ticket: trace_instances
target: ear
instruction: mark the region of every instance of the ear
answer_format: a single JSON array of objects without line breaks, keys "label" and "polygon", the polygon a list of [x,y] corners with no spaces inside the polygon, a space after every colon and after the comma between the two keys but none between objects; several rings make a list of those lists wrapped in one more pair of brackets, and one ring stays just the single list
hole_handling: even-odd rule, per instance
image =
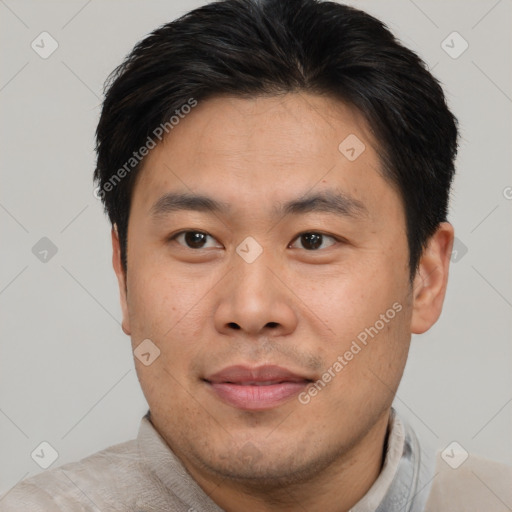
[{"label": "ear", "polygon": [[438,319],[441,313],[447,286],[448,273],[454,238],[454,230],[451,224],[447,222],[442,222],[430,240],[421,257],[418,269],[416,273],[413,285],[413,309],[411,323],[411,332],[415,334],[423,333],[432,327]]},{"label": "ear", "polygon": [[121,261],[121,254],[120,243],[116,225],[114,225],[111,230],[113,254],[112,259],[113,267],[117,277],[119,286],[121,307],[123,316],[122,325],[123,332],[128,335],[131,335],[127,301],[127,293],[126,276]]}]

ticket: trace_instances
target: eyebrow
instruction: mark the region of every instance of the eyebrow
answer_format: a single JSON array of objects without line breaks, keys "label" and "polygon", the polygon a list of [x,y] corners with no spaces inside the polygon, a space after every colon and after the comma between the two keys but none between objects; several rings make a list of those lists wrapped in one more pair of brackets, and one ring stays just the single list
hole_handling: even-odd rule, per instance
[{"label": "eyebrow", "polygon": [[[366,206],[360,201],[347,194],[333,191],[325,191],[320,193],[307,194],[297,199],[290,200],[284,204],[280,203],[274,207],[273,212],[275,216],[295,215],[318,212],[332,213],[344,217],[360,218],[368,214]],[[154,203],[150,210],[150,215],[157,219],[177,211],[196,211],[217,214],[227,214],[232,210],[229,204],[204,195],[178,192],[171,192],[163,195]]]}]

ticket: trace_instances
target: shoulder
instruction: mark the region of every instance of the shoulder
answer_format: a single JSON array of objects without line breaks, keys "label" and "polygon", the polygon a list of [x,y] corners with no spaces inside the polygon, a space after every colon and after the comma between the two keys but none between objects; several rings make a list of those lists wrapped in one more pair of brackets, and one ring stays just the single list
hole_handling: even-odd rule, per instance
[{"label": "shoulder", "polygon": [[510,512],[512,505],[512,467],[504,464],[473,455],[469,456],[460,466],[454,469],[441,457],[441,453],[437,452],[435,474],[425,512],[438,512],[446,510],[452,512],[480,512],[484,510],[488,512]]},{"label": "shoulder", "polygon": [[120,510],[120,498],[125,497],[129,489],[133,493],[144,478],[144,470],[141,466],[136,440],[132,440],[105,449],[78,461],[45,471],[22,481],[0,498],[0,512],[28,511],[32,512],[65,511],[71,512],[89,510]]}]

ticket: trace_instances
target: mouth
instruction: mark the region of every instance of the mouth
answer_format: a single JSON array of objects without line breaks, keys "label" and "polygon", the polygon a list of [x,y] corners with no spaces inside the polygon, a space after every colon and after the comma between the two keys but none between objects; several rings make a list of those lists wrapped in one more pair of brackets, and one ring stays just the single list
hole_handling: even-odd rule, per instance
[{"label": "mouth", "polygon": [[203,380],[216,397],[235,408],[254,411],[271,409],[281,405],[303,391],[313,380],[305,376],[297,374],[282,367],[268,365],[254,368],[242,366],[232,366],[210,376]]}]

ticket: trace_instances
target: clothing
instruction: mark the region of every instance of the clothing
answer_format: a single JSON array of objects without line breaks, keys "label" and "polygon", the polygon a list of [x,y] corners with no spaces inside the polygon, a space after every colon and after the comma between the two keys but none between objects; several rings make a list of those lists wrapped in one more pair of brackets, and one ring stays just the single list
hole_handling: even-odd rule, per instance
[{"label": "clothing", "polygon": [[[137,438],[108,448],[79,461],[46,471],[24,480],[0,498],[0,512],[164,512],[223,512],[197,484],[152,425],[148,413],[142,418]],[[366,495],[352,508],[351,512],[505,512],[512,510],[512,468],[471,455],[459,468],[453,469],[439,456],[431,457],[428,449],[422,448],[412,428],[392,409],[387,434],[385,458],[381,473]]]}]

